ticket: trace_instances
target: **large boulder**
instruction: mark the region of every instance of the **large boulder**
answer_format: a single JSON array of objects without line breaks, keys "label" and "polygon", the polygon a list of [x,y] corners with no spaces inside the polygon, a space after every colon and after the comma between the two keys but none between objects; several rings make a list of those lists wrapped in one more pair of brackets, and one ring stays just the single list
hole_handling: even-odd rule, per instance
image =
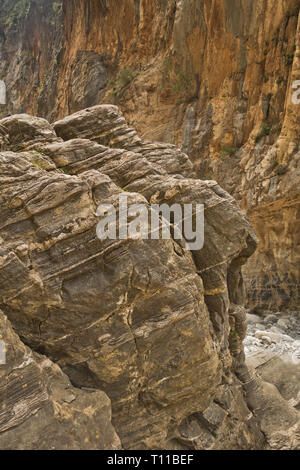
[{"label": "large boulder", "polygon": [[[256,248],[256,235],[233,199],[214,182],[191,179],[189,158],[185,155],[177,161],[177,150],[171,146],[144,144],[134,130],[130,130],[117,107],[98,106],[69,117],[54,126],[57,137],[52,126],[29,116],[13,116],[1,121],[9,136],[10,151],[0,153],[0,223],[1,229],[0,252],[0,303],[18,334],[32,349],[49,357],[67,374],[74,386],[104,390],[112,401],[113,423],[124,447],[131,449],[171,449],[258,448],[263,446],[263,438],[256,420],[246,404],[246,389],[253,383],[245,366],[242,342],[244,335],[244,294],[241,267]],[[120,194],[126,194],[130,203],[142,203],[150,210],[150,203],[203,203],[205,207],[205,242],[202,250],[189,251],[184,240],[143,239],[101,240],[96,236],[97,208],[102,202],[117,205]],[[19,120],[26,131],[22,148],[16,134]]]}]

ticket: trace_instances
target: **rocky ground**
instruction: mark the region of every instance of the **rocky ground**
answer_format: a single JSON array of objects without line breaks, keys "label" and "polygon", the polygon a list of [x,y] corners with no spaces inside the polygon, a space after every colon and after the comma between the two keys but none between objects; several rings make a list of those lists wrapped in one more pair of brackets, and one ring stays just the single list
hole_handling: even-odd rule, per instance
[{"label": "rocky ground", "polygon": [[244,342],[246,357],[247,355],[249,361],[263,354],[267,357],[280,357],[289,358],[290,362],[296,366],[300,364],[300,312],[295,311],[287,313],[277,312],[266,312],[262,315],[258,315],[250,313],[247,314],[248,325],[247,336]]},{"label": "rocky ground", "polygon": [[267,410],[261,421],[263,430],[269,438],[270,448],[299,448],[300,436],[299,426],[300,416],[300,318],[299,310],[287,313],[262,311],[258,314],[247,313],[248,324],[247,333],[244,343],[247,364],[249,368],[256,377],[264,382],[263,387],[268,397],[272,396],[277,404],[273,405],[271,398],[268,404]]}]

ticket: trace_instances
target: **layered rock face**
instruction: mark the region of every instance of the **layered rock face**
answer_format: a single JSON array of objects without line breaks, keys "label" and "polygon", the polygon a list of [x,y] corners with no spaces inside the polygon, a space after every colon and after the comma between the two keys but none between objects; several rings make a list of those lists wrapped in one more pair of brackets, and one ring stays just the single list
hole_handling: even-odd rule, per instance
[{"label": "layered rock face", "polygon": [[58,450],[121,449],[120,441],[111,424],[111,408],[110,401],[103,391],[74,388],[66,375],[62,373],[61,369],[47,358],[35,353],[23,344],[13,329],[7,318],[0,311],[0,337],[1,345],[0,380],[0,448],[7,450]]},{"label": "layered rock face", "polygon": [[[0,305],[16,332],[12,334],[8,320],[1,316],[2,339],[11,349],[15,341],[24,354],[18,361],[8,354],[8,364],[2,377],[3,397],[8,403],[1,421],[0,446],[10,446],[11,426],[17,426],[17,445],[42,447],[47,444],[32,437],[31,445],[24,436],[23,423],[31,422],[34,437],[40,428],[39,413],[46,413],[55,433],[58,420],[62,422],[60,432],[64,434],[69,425],[68,418],[80,426],[85,447],[117,448],[119,444],[109,421],[107,394],[112,403],[112,421],[124,449],[252,449],[267,446],[258,423],[253,398],[259,387],[246,368],[242,342],[246,333],[245,297],[241,268],[256,248],[257,240],[255,233],[231,196],[214,182],[195,179],[189,158],[172,145],[145,143],[127,123],[117,106],[102,105],[84,110],[51,125],[46,120],[22,114],[3,119],[0,123],[2,134],[0,161],[0,216],[1,236]],[[127,194],[128,204],[141,203],[150,210],[151,203],[202,203],[205,208],[205,240],[203,249],[191,252],[187,249],[185,240],[128,238],[100,240],[96,234],[97,218],[96,211],[99,204],[110,203],[118,209],[119,194]],[[76,427],[66,446],[81,446]],[[49,382],[60,391],[51,393],[40,383]],[[17,381],[11,385],[6,381],[13,369]],[[22,393],[18,395],[22,383],[33,384]],[[49,435],[48,444],[56,448],[57,440]],[[9,386],[15,387],[12,397],[6,391]],[[18,402],[27,403],[26,414]],[[77,405],[83,409],[77,419]]]},{"label": "layered rock face", "polygon": [[299,306],[299,256],[298,237],[299,215],[299,105],[292,102],[293,86],[300,78],[300,37],[299,0],[168,0],[163,2],[142,0],[35,1],[1,0],[0,77],[8,87],[8,106],[2,109],[2,115],[26,112],[43,116],[52,121],[80,109],[100,103],[117,103],[129,120],[144,138],[175,144],[190,156],[197,176],[203,179],[214,179],[236,198],[251,220],[259,237],[259,249],[244,270],[252,307],[294,309]]},{"label": "layered rock face", "polygon": [[57,83],[61,58],[63,53],[64,33],[61,3],[51,0],[40,1],[36,0],[0,0],[0,79],[5,82],[7,91],[7,106],[1,106],[1,113],[29,112],[51,118],[55,116],[58,108],[57,89]]}]

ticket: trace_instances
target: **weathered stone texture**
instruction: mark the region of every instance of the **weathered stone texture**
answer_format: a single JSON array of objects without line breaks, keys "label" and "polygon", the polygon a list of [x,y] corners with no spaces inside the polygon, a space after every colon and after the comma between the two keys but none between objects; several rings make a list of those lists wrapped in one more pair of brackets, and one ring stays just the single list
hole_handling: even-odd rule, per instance
[{"label": "weathered stone texture", "polygon": [[[159,144],[146,144],[129,128],[117,107],[97,106],[73,115],[51,126],[44,120],[24,115],[15,115],[2,120],[0,124],[6,129],[9,150],[0,153],[0,203],[1,248],[0,304],[19,335],[33,350],[46,355],[66,373],[74,386],[103,390],[112,401],[113,423],[124,447],[129,449],[248,448],[261,448],[264,444],[257,420],[247,406],[243,382],[249,382],[242,349],[243,330],[239,327],[245,315],[243,308],[244,294],[241,267],[255,249],[257,241],[255,233],[232,197],[212,181],[201,181],[177,173],[182,167],[188,175],[191,167],[188,157],[173,147]],[[184,240],[99,240],[96,235],[96,210],[99,204],[110,202],[116,205],[125,188],[129,203],[205,203],[205,243],[203,249],[192,253],[186,248]],[[237,338],[237,349],[232,346],[231,335]],[[103,146],[103,128],[109,138]],[[111,139],[122,148],[110,148]],[[122,123],[118,130],[114,116]],[[238,318],[233,323],[229,316]]]},{"label": "weathered stone texture", "polygon": [[6,364],[0,364],[0,450],[42,450],[121,449],[120,441],[111,423],[111,410],[110,401],[104,392],[97,390],[79,389],[72,386],[68,378],[61,369],[47,358],[35,353],[22,343],[4,314],[0,311],[0,340],[6,345]]},{"label": "weathered stone texture", "polygon": [[[181,152],[170,152],[169,144],[175,144],[190,156],[197,178],[215,180],[235,198],[253,223],[259,238],[259,248],[244,272],[251,306],[289,310],[299,306],[299,253],[298,242],[299,210],[299,105],[292,103],[293,83],[300,79],[300,31],[299,0],[168,0],[163,2],[143,0],[66,0],[62,2],[28,0],[32,5],[28,12],[18,10],[20,27],[16,28],[16,0],[0,0],[0,77],[7,85],[7,105],[0,108],[1,116],[25,112],[46,117],[51,122],[86,107],[104,103],[118,104],[126,117],[144,139],[164,142],[170,172],[181,166],[180,173],[188,176]],[[126,143],[138,145],[135,133],[119,134],[124,149]],[[154,162],[158,160],[151,145],[145,144],[141,152]],[[104,129],[100,129],[103,145],[107,144]],[[118,141],[109,145],[120,147]]]}]

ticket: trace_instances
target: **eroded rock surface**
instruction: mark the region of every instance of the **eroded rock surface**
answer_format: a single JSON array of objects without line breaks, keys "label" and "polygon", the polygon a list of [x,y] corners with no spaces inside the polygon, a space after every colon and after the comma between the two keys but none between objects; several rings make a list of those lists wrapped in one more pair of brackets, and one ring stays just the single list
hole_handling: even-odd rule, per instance
[{"label": "eroded rock surface", "polygon": [[[257,241],[255,233],[232,197],[214,182],[193,179],[188,157],[171,146],[144,143],[128,126],[117,107],[97,106],[71,116],[51,127],[45,120],[25,115],[11,116],[1,121],[8,140],[7,150],[0,153],[0,210],[1,244],[0,304],[20,337],[34,350],[47,356],[66,373],[74,386],[103,390],[112,401],[113,423],[124,447],[131,449],[197,449],[262,448],[265,442],[257,420],[247,405],[247,390],[256,387],[245,365],[242,341],[245,335],[246,313],[243,304],[245,299],[241,267],[255,249]],[[125,190],[130,204],[140,202],[149,207],[149,203],[205,203],[205,243],[202,250],[189,252],[183,240],[99,240],[96,235],[96,208],[103,202],[117,205],[119,195]],[[114,116],[121,124],[118,130]]]},{"label": "eroded rock surface", "polygon": [[259,315],[248,314],[248,330],[245,342],[245,349],[247,364],[260,383],[260,392],[253,405],[260,420],[262,429],[266,437],[269,447],[275,449],[299,449],[300,445],[300,321],[298,311],[285,315],[281,312],[265,312]]},{"label": "eroded rock surface", "polygon": [[5,347],[5,353],[1,348],[0,377],[0,449],[11,450],[38,450],[121,449],[120,441],[111,423],[111,408],[110,401],[105,393],[94,389],[82,389],[74,388],[67,377],[58,366],[45,357],[35,353],[21,342],[6,316],[0,310],[0,340]]},{"label": "eroded rock surface", "polygon": [[[84,108],[103,103],[118,104],[127,119],[144,139],[165,142],[165,153],[169,153],[168,144],[173,143],[189,155],[198,178],[215,180],[236,199],[253,224],[259,239],[259,247],[244,271],[251,308],[258,304],[264,309],[289,310],[298,308],[300,302],[299,249],[298,245],[300,169],[299,134],[300,103],[291,99],[299,88],[297,83],[300,79],[300,0],[166,0],[162,1],[136,0],[57,0],[26,0],[0,0],[0,79],[5,82],[7,90],[7,106],[0,106],[0,117],[24,112],[45,117],[51,122]],[[156,160],[157,156],[147,145],[145,151]],[[168,155],[168,167],[179,165],[174,157],[172,164]],[[135,135],[130,133],[120,138],[130,141]]]}]

